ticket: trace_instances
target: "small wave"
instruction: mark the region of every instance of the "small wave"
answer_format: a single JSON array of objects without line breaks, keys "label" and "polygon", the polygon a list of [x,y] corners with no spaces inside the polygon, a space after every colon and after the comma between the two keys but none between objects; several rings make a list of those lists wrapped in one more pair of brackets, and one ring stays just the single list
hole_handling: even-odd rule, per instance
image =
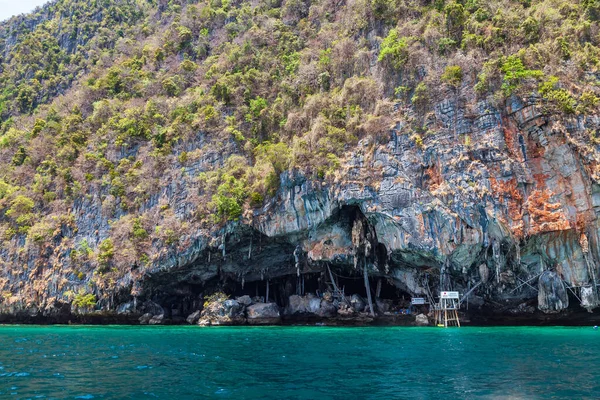
[{"label": "small wave", "polygon": [[7,372],[9,373],[4,373],[0,374],[0,377],[23,377],[30,376],[30,373],[24,372]]}]

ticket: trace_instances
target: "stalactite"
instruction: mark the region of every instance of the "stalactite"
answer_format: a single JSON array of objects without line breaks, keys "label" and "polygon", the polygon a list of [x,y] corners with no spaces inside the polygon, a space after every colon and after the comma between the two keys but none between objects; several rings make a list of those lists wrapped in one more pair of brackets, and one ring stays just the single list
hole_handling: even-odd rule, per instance
[{"label": "stalactite", "polygon": [[226,236],[227,235],[223,234],[222,239],[222,256],[224,260],[226,256]]},{"label": "stalactite", "polygon": [[580,236],[579,241],[586,264],[591,285],[588,287],[580,287],[580,297],[586,301],[582,301],[582,306],[585,306],[589,313],[591,310],[599,304],[598,293],[598,287],[595,270],[595,266],[591,258],[588,239],[586,234],[582,233]]},{"label": "stalactite", "polygon": [[494,240],[492,244],[493,261],[494,263],[496,275],[496,281],[499,285],[500,281],[500,259],[499,261],[500,255],[500,243],[496,240]]},{"label": "stalactite", "polygon": [[294,251],[295,266],[296,268],[297,276],[300,277],[300,258],[302,251],[302,249],[300,245],[297,245]]},{"label": "stalactite", "polygon": [[355,219],[352,229],[353,256],[354,258],[354,268],[357,269],[360,256],[363,239],[363,234],[362,223]]}]

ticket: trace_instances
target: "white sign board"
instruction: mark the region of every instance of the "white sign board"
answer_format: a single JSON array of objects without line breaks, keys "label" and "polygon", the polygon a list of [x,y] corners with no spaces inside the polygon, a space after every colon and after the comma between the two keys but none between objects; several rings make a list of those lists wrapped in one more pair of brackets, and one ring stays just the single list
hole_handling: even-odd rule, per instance
[{"label": "white sign board", "polygon": [[424,305],[425,303],[425,299],[423,298],[412,298],[411,300],[411,304],[414,305]]},{"label": "white sign board", "polygon": [[440,293],[440,298],[443,299],[459,299],[459,292],[453,291],[443,291],[441,292]]}]

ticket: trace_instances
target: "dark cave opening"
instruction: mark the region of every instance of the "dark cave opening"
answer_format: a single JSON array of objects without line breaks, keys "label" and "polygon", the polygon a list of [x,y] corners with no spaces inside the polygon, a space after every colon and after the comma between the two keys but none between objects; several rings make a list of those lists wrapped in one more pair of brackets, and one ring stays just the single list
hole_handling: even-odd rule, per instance
[{"label": "dark cave opening", "polygon": [[[327,269],[318,272],[304,273],[299,276],[291,275],[242,283],[241,279],[228,279],[224,281],[218,278],[211,279],[203,284],[181,283],[169,287],[169,289],[156,287],[147,298],[162,307],[166,318],[173,319],[183,318],[196,311],[202,309],[205,298],[217,292],[223,292],[232,299],[247,295],[257,302],[273,302],[284,308],[288,306],[290,296],[311,294],[322,297],[325,292],[333,292],[334,288]],[[384,301],[396,307],[407,307],[410,300],[410,294],[395,286],[387,276],[370,276],[369,280],[372,299],[380,301]],[[334,268],[332,272],[336,285],[348,297],[356,294],[363,299],[367,299],[364,278],[358,271],[346,269],[342,271]],[[266,298],[268,285],[268,299]]]},{"label": "dark cave opening", "polygon": [[[258,302],[274,302],[283,308],[288,305],[290,296],[311,294],[321,296],[326,292],[334,292],[335,285],[347,296],[357,295],[367,299],[363,270],[384,269],[389,261],[386,246],[378,242],[375,228],[357,205],[345,205],[334,211],[332,216],[323,224],[333,224],[351,237],[352,255],[335,258],[328,262],[308,260],[306,251],[296,258],[297,243],[277,238],[270,238],[249,227],[223,236],[224,245],[218,251],[210,250],[199,256],[194,262],[182,267],[150,276],[144,283],[144,294],[139,301],[151,300],[164,308],[166,318],[183,317],[202,308],[205,297],[221,291],[233,299],[246,295]],[[400,303],[411,296],[395,286],[388,276],[378,274],[369,276],[368,280],[372,299],[377,299]],[[358,257],[358,262],[354,266],[353,257]],[[332,284],[332,274],[337,285]],[[298,267],[299,276],[295,273]]]}]

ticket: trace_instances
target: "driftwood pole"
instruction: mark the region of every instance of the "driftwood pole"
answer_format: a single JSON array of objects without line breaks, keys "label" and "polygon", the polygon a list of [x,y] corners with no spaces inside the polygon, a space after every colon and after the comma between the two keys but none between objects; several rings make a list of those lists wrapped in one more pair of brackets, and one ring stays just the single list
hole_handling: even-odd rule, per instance
[{"label": "driftwood pole", "polygon": [[269,293],[270,281],[268,278],[266,285],[266,294],[265,303],[268,303],[269,301]]},{"label": "driftwood pole", "polygon": [[365,288],[367,293],[367,297],[371,315],[375,317],[372,299],[369,282],[368,277],[367,264],[365,258],[364,267],[364,280]]},{"label": "driftwood pole", "polygon": [[327,267],[330,278],[335,291],[339,293],[340,292],[337,286],[332,273],[330,269],[329,264],[327,264]]}]

